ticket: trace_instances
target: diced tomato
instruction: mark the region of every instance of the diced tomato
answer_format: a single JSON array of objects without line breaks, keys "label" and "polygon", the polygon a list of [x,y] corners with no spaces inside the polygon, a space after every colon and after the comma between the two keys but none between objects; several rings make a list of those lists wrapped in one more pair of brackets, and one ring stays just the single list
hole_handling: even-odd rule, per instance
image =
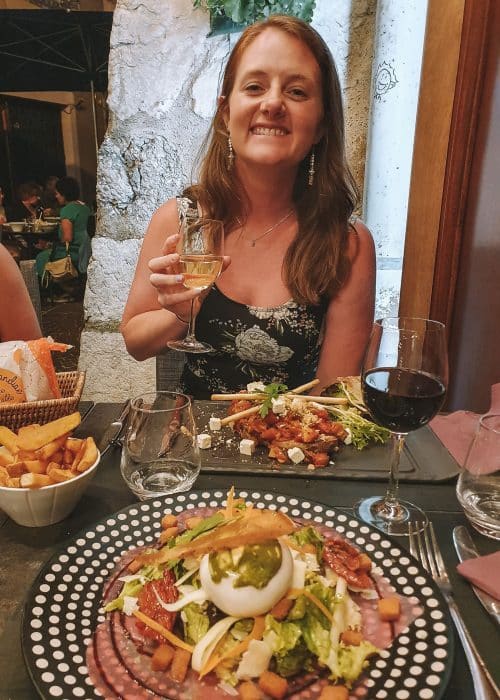
[{"label": "diced tomato", "polygon": [[[144,614],[153,619],[169,630],[173,628],[176,616],[176,613],[167,611],[163,608],[158,600],[158,596],[165,603],[170,603],[176,601],[178,597],[178,591],[174,584],[176,579],[173,574],[169,569],[164,569],[163,578],[146,583],[143,588],[138,597],[138,607]],[[139,621],[138,620],[137,625],[143,632],[144,636],[154,639],[161,642],[165,641],[161,635]]]},{"label": "diced tomato", "polygon": [[283,450],[279,447],[273,445],[273,446],[270,447],[269,453],[268,453],[270,458],[274,458],[275,459],[280,463],[287,463],[288,459],[286,455]]},{"label": "diced tomato", "polygon": [[277,438],[278,434],[278,430],[275,428],[271,427],[263,431],[262,432],[260,436],[264,442],[265,441],[271,442]]},{"label": "diced tomato", "polygon": [[329,462],[329,454],[321,452],[319,453],[315,453],[307,450],[307,457],[309,460],[315,467],[319,468],[327,466]]},{"label": "diced tomato", "polygon": [[324,409],[315,408],[311,411],[315,414],[321,419],[328,419],[329,413],[328,415],[328,410]]},{"label": "diced tomato", "polygon": [[315,441],[319,435],[319,431],[307,426],[302,428],[301,441],[305,443],[309,443]]},{"label": "diced tomato", "polygon": [[264,419],[265,423],[269,426],[272,426],[276,424],[278,420],[278,417],[271,411],[269,411],[265,417]]}]

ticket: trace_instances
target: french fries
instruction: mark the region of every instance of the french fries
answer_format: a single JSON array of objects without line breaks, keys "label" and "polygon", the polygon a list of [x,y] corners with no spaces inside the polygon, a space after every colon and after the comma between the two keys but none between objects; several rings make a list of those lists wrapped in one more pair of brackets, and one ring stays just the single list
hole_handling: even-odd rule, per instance
[{"label": "french fries", "polygon": [[0,426],[0,486],[27,488],[37,488],[63,482],[75,477],[87,470],[94,464],[98,456],[98,452],[94,439],[90,437],[83,439],[71,437],[70,432],[79,425],[81,418],[79,413],[74,413],[41,426],[36,424],[20,428],[17,434],[7,428]]}]

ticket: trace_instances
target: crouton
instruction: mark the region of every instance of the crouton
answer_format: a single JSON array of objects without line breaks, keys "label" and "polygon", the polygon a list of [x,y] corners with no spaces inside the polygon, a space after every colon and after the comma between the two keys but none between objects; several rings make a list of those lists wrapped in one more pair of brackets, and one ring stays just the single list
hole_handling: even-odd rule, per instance
[{"label": "crouton", "polygon": [[398,620],[401,614],[401,610],[400,599],[395,596],[393,597],[383,598],[379,599],[378,604],[378,610],[380,619],[383,621],[389,622]]},{"label": "crouton", "polygon": [[160,644],[156,649],[151,659],[151,664],[152,670],[157,671],[165,671],[170,665],[173,659],[175,652],[174,648],[168,644]]},{"label": "crouton", "polygon": [[281,700],[287,692],[288,686],[286,679],[270,671],[266,671],[259,677],[258,684],[262,691],[277,700]]},{"label": "crouton", "polygon": [[170,678],[176,682],[181,683],[183,682],[187,673],[191,657],[190,652],[180,648],[176,648],[169,671]]}]

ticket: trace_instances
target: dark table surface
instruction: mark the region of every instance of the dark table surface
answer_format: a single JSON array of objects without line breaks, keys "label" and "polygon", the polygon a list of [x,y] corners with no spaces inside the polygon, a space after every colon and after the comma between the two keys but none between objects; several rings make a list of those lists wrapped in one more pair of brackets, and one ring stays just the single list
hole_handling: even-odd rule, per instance
[{"label": "dark table surface", "polygon": [[[107,453],[102,460],[96,475],[73,513],[61,523],[45,528],[29,528],[18,526],[0,511],[0,700],[30,700],[38,696],[31,682],[24,664],[21,647],[21,617],[25,598],[39,570],[55,552],[64,547],[84,528],[136,501],[123,483],[119,471],[119,452],[115,450]],[[457,559],[452,544],[452,530],[455,525],[468,525],[455,497],[455,482],[420,484],[405,484],[401,486],[401,497],[417,503],[426,511],[433,522],[450,576],[456,600],[477,647],[496,683],[500,686],[500,634],[497,626],[480,605],[470,587],[456,572]],[[360,498],[384,493],[381,482],[293,478],[287,476],[207,474],[202,472],[196,483],[196,489],[228,489],[233,482],[237,489],[257,489],[294,496],[348,510]],[[474,694],[471,678],[459,640],[455,634],[455,656],[449,684],[443,700],[473,700]],[[99,404],[94,407],[86,417],[80,431],[85,434],[101,435],[107,424],[119,414],[121,406]],[[498,550],[498,543],[482,536],[468,527],[479,550],[484,555]],[[403,538],[398,538],[398,545],[407,546]]]}]

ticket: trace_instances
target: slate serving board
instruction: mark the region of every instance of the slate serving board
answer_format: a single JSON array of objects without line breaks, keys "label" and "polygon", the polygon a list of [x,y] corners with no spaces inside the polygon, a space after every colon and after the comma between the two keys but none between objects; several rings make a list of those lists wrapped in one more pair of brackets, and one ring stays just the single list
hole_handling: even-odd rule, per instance
[{"label": "slate serving board", "polygon": [[[344,447],[332,458],[334,463],[320,469],[309,470],[306,463],[281,465],[267,457],[267,448],[258,446],[253,456],[249,457],[239,454],[239,439],[230,426],[224,426],[220,432],[210,432],[208,425],[210,416],[224,417],[227,413],[228,402],[197,401],[194,405],[195,416],[199,433],[206,432],[212,435],[212,448],[201,451],[202,461],[202,471],[209,473],[220,473],[299,476],[305,478],[320,479],[331,478],[387,481],[390,452],[390,444],[370,446],[360,451],[351,446]],[[456,476],[460,470],[458,465],[430,428],[426,426],[408,436],[400,464],[400,482],[433,482],[446,481]]]}]

